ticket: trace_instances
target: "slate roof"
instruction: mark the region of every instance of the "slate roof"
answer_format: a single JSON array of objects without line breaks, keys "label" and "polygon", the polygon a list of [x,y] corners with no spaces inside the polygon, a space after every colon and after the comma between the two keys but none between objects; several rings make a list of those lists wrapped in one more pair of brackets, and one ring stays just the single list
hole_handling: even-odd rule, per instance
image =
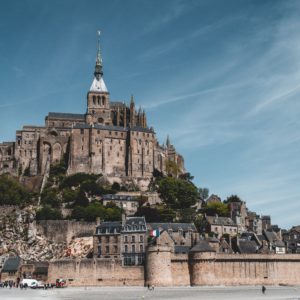
[{"label": "slate roof", "polygon": [[272,243],[277,240],[277,237],[275,233],[273,232],[264,230],[263,234],[264,234],[267,240],[271,243]]},{"label": "slate roof", "polygon": [[48,118],[53,118],[64,119],[85,120],[85,115],[83,114],[66,113],[65,113],[49,112],[48,114]]},{"label": "slate roof", "polygon": [[213,250],[211,246],[210,246],[206,240],[199,240],[195,246],[189,251],[192,252],[215,252],[215,250]]},{"label": "slate roof", "polygon": [[192,223],[147,223],[148,228],[151,230],[159,229],[160,228],[167,231],[171,229],[172,231],[176,232],[180,230],[181,228],[184,232],[185,231],[191,230],[196,232],[197,231],[195,225]]},{"label": "slate roof", "polygon": [[111,222],[102,222],[101,225],[97,226],[96,231],[97,234],[118,234],[121,232],[122,226],[121,222],[117,221],[113,221]]},{"label": "slate roof", "polygon": [[175,245],[174,250],[175,253],[188,253],[190,249],[190,248],[189,246]]},{"label": "slate roof", "polygon": [[38,274],[48,274],[48,270],[49,264],[48,262],[36,262],[34,263],[35,267],[35,273]]},{"label": "slate roof", "polygon": [[123,132],[127,131],[127,129],[123,127],[118,126],[104,125],[96,124],[92,125],[86,124],[79,124],[81,123],[77,124],[72,128],[81,129],[86,129],[93,128],[101,130],[119,131],[123,131]]},{"label": "slate roof", "polygon": [[21,258],[17,256],[18,257],[10,257],[6,260],[2,269],[2,273],[7,272],[17,272],[20,266],[21,260]]},{"label": "slate roof", "polygon": [[239,241],[238,248],[240,253],[242,254],[246,253],[250,254],[257,253],[258,247],[255,241],[251,240],[243,239],[239,239]]},{"label": "slate roof", "polygon": [[215,224],[213,225],[225,225],[236,226],[236,225],[232,219],[227,217],[210,216],[206,216],[206,218],[207,222],[211,224],[211,225]]},{"label": "slate roof", "polygon": [[124,106],[124,102],[118,101],[110,101],[110,106],[122,106],[123,107]]}]

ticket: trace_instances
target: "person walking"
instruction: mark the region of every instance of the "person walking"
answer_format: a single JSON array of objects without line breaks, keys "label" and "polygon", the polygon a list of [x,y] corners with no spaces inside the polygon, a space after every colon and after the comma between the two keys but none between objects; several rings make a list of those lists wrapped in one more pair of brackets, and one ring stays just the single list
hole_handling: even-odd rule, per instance
[{"label": "person walking", "polygon": [[266,288],[263,284],[262,289],[262,294],[265,294],[266,290]]}]

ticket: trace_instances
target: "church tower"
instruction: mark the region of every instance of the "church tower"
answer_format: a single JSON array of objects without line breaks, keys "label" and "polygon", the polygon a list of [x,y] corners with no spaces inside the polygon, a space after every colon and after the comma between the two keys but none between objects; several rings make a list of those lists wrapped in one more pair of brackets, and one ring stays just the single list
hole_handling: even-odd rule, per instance
[{"label": "church tower", "polygon": [[96,61],[94,75],[94,79],[87,95],[87,112],[86,119],[87,123],[93,124],[106,125],[112,125],[110,106],[109,101],[109,93],[103,79],[103,69],[101,53],[100,46],[100,31],[98,31],[98,45]]}]

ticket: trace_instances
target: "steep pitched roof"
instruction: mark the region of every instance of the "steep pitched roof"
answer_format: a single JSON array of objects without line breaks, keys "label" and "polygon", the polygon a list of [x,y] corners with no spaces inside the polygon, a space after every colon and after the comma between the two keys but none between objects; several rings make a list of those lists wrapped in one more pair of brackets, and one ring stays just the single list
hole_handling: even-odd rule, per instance
[{"label": "steep pitched roof", "polygon": [[239,239],[239,243],[238,246],[239,252],[243,254],[244,253],[257,253],[258,247],[258,245],[254,242],[256,241],[244,239]]},{"label": "steep pitched roof", "polygon": [[90,88],[90,91],[93,92],[103,92],[108,93],[107,87],[106,86],[102,77],[96,78],[98,77],[95,77]]},{"label": "steep pitched roof", "polygon": [[197,231],[195,225],[192,223],[147,223],[148,227],[151,231],[152,228],[153,230],[161,228],[161,229],[166,230],[166,231],[171,230],[175,232],[179,231],[180,229],[184,231],[192,230],[193,231]]},{"label": "steep pitched roof", "polygon": [[195,246],[189,251],[192,252],[215,252],[215,250],[213,250],[211,246],[210,246],[206,240],[199,240]]},{"label": "steep pitched roof", "polygon": [[85,115],[83,114],[65,113],[51,112],[50,113],[49,111],[47,118],[53,118],[62,119],[83,120],[85,119]]},{"label": "steep pitched roof", "polygon": [[6,260],[2,269],[2,273],[7,272],[17,272],[20,266],[21,260],[21,258],[17,256],[15,257],[10,257]]},{"label": "steep pitched roof", "polygon": [[232,219],[228,217],[211,216],[206,216],[206,219],[208,223],[212,225],[212,224],[217,225],[228,225],[232,226],[236,225]]},{"label": "steep pitched roof", "polygon": [[122,226],[121,222],[117,221],[113,221],[111,222],[104,222],[100,224],[102,225],[97,226],[96,231],[97,234],[113,233],[118,234],[121,232]]}]

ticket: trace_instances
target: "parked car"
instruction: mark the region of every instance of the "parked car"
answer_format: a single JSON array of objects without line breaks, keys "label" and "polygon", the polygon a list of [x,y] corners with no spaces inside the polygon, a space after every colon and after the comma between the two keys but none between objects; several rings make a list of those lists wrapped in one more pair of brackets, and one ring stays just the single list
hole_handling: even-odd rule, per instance
[{"label": "parked car", "polygon": [[56,279],[56,286],[55,284],[56,288],[62,288],[66,287],[66,280],[62,279]]}]

